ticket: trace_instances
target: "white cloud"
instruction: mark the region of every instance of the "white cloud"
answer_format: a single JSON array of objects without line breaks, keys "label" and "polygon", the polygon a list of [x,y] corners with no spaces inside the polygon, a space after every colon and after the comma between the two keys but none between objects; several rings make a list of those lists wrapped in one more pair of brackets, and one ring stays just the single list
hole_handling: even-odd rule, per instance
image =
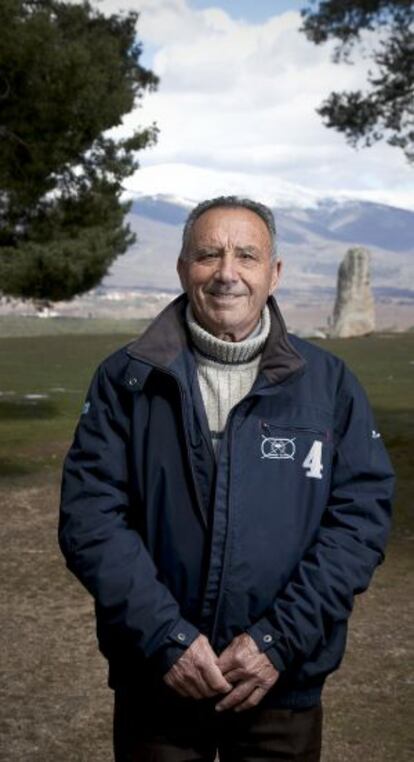
[{"label": "white cloud", "polygon": [[[331,62],[332,45],[314,46],[298,30],[300,18],[297,12],[288,12],[256,25],[233,19],[217,6],[202,10],[192,10],[190,0],[141,0],[132,7],[140,12],[138,38],[155,50],[152,67],[160,76],[159,91],[143,98],[141,108],[125,118],[122,132],[155,120],[160,128],[158,145],[140,156],[141,165],[151,170],[151,176],[159,178],[159,192],[169,192],[171,172],[165,168],[189,165],[244,176],[247,186],[254,176],[255,185],[283,182],[293,186],[307,187],[310,193],[329,195],[343,191],[353,194],[383,194],[400,202],[412,188],[412,172],[400,151],[383,144],[357,152],[348,146],[341,135],[324,127],[315,109],[332,89],[363,88],[368,61],[356,57],[354,66],[336,65]],[[176,193],[189,196],[185,185],[190,175],[182,170],[176,176]],[[131,7],[128,3],[105,0],[97,6],[106,12]],[[140,185],[140,169],[128,187]]]}]

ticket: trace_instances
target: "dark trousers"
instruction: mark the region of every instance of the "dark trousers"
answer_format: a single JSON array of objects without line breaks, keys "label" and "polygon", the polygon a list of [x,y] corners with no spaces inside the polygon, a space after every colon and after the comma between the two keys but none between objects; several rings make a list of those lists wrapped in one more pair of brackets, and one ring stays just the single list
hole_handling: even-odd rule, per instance
[{"label": "dark trousers", "polygon": [[218,751],[220,762],[255,762],[261,760],[294,760],[298,762],[320,762],[322,726],[322,704],[303,709],[272,708],[264,705],[236,713],[232,710],[216,712],[214,706],[218,699],[207,699],[195,700],[180,697],[165,685],[156,697],[144,696],[125,691],[115,691],[114,732],[115,762],[190,762],[198,760],[213,762]]}]

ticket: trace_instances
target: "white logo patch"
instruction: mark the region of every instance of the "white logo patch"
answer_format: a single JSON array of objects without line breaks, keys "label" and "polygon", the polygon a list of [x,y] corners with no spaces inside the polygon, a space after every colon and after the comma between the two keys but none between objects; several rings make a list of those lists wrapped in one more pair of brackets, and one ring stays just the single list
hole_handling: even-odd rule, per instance
[{"label": "white logo patch", "polygon": [[374,439],[381,438],[381,434],[375,430],[372,430],[372,439]]},{"label": "white logo patch", "polygon": [[86,401],[83,406],[81,414],[87,414],[89,411],[91,405],[90,401]]},{"label": "white logo patch", "polygon": [[262,458],[275,459],[289,459],[294,460],[296,449],[294,439],[269,437],[262,436],[261,448]]}]

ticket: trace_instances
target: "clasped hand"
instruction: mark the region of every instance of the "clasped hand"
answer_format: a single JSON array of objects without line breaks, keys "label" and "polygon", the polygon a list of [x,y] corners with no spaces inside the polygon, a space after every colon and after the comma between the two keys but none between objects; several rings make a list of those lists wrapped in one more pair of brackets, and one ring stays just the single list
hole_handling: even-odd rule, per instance
[{"label": "clasped hand", "polygon": [[227,694],[214,707],[219,711],[230,709],[241,711],[257,705],[279,677],[279,673],[265,654],[261,652],[252,637],[245,632],[235,637],[218,658],[205,635],[199,635],[196,639],[163,677],[164,682],[183,697],[191,697],[197,699],[216,696],[218,694]]}]

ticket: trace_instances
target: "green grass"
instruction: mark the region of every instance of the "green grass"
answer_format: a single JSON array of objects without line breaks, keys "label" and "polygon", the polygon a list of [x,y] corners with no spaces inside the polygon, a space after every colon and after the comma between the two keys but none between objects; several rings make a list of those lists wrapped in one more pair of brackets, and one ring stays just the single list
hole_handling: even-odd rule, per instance
[{"label": "green grass", "polygon": [[414,483],[413,455],[414,451],[414,333],[389,334],[356,339],[331,340],[317,343],[341,357],[357,375],[367,392],[375,414],[378,427],[382,434],[397,474],[397,486],[394,531],[411,533],[414,529],[412,502]]},{"label": "green grass", "polygon": [[41,318],[33,316],[11,315],[0,316],[0,336],[5,338],[14,337],[45,336],[81,334],[113,334],[138,333],[148,321],[143,319],[86,318],[70,317]]},{"label": "green grass", "polygon": [[[133,335],[78,335],[0,338],[0,471],[3,478],[39,472],[44,468],[56,468],[72,436],[92,374],[98,362],[117,348],[132,339]],[[37,400],[25,398],[29,394],[48,395]]]},{"label": "green grass", "polygon": [[[26,474],[34,476],[45,470],[58,468],[71,439],[93,371],[103,358],[132,339],[135,334],[93,334],[73,334],[0,338],[0,474],[9,480]],[[414,449],[413,381],[414,371],[414,333],[372,336],[362,339],[317,341],[319,345],[343,357],[364,385],[374,408],[378,424],[398,473],[397,525],[400,531],[409,529],[411,497],[413,489],[412,456]],[[27,399],[26,394],[48,395],[38,399]]]}]

